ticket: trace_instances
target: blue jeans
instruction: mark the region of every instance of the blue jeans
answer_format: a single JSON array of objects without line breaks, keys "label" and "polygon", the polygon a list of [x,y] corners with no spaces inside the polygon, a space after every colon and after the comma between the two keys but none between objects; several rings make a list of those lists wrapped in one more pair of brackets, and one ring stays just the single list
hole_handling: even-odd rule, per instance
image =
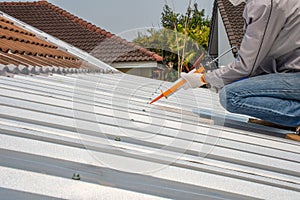
[{"label": "blue jeans", "polygon": [[295,127],[300,125],[300,73],[280,73],[276,74],[271,74],[254,77],[236,82],[225,86],[220,92],[220,102],[223,107],[230,112],[235,113],[248,115],[257,118],[280,125]]}]

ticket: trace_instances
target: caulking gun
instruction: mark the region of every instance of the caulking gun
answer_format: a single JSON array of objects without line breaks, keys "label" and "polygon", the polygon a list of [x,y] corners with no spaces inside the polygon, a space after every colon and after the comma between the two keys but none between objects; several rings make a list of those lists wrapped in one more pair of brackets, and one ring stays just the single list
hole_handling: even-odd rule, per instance
[{"label": "caulking gun", "polygon": [[[183,87],[183,86],[186,82],[186,80],[182,78],[180,78],[168,89],[165,91],[163,92],[162,90],[162,94],[157,97],[150,102],[150,104],[151,104],[157,101],[163,97],[167,98]],[[194,63],[192,68],[195,68],[188,73],[202,73],[205,71],[205,67],[201,64],[201,62],[205,54],[203,52],[199,57]],[[238,47],[232,47],[232,48],[228,50],[221,55],[215,59],[207,63],[207,66],[211,66],[210,65],[218,60],[229,52]],[[200,65],[200,68],[196,69],[196,65],[197,66]]]}]

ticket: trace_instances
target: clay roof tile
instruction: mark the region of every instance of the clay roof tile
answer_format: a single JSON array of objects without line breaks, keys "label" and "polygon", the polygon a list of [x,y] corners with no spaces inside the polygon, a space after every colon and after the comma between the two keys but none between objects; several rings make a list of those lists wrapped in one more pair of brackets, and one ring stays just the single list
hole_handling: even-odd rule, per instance
[{"label": "clay roof tile", "polygon": [[48,59],[55,59],[50,62],[52,63],[55,61],[56,64],[63,64],[62,67],[67,67],[74,66],[74,63],[65,63],[66,60],[77,62],[77,58],[76,58],[68,53],[60,50],[55,46],[47,42],[36,37],[31,33],[15,25],[11,21],[4,19],[6,20],[0,20],[0,23],[6,22],[5,23],[9,24],[9,28],[6,26],[0,26],[0,64],[21,64],[25,66],[30,65],[37,65],[44,66],[46,62],[41,62],[42,57],[47,60],[46,65],[51,61]]},{"label": "clay roof tile", "polygon": [[229,41],[232,47],[233,46],[240,46],[244,33],[243,30],[244,22],[243,17],[243,13],[245,5],[245,3],[243,3],[238,6],[234,6],[227,0],[217,0],[217,4],[220,11],[221,16],[223,20]]},{"label": "clay roof tile", "polygon": [[[123,51],[128,51],[127,47],[132,48],[133,44],[117,36],[90,23],[73,15],[70,13],[46,1],[39,1],[37,2],[22,2],[8,3],[0,2],[0,9],[4,12],[49,34],[54,36],[83,50],[89,52],[93,51],[101,42],[103,51],[104,52],[109,52],[109,49],[117,49],[112,56],[103,53],[97,58],[104,60],[109,60],[110,57],[115,57]],[[137,58],[141,61],[152,60],[160,60],[159,56],[155,54],[150,55],[147,51],[140,47],[134,47],[140,51],[141,57]],[[132,53],[128,53],[126,61],[134,61],[133,58]],[[40,12],[38,16],[32,14],[35,10]],[[23,6],[21,10],[11,4],[16,5]],[[109,39],[104,41],[104,39]]]}]

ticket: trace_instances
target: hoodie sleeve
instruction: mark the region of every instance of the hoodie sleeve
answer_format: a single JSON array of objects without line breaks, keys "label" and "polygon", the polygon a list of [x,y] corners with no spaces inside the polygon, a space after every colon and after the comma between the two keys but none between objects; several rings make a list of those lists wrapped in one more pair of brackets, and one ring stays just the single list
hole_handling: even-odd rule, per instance
[{"label": "hoodie sleeve", "polygon": [[245,26],[245,34],[243,39],[241,45],[238,58],[231,63],[212,72],[207,73],[205,76],[205,80],[213,87],[220,89],[225,85],[233,82],[242,78],[249,77],[258,67],[262,61],[267,55],[276,37],[273,38],[268,35],[269,24],[272,13],[272,1],[262,0],[248,0],[246,4],[244,12]]}]

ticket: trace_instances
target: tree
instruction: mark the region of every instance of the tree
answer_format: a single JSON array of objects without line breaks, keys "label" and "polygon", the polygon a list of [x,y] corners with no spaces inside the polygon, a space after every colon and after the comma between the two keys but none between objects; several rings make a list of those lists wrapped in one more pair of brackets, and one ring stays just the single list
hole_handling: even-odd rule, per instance
[{"label": "tree", "polygon": [[202,52],[208,48],[208,41],[210,29],[209,27],[210,21],[208,17],[205,17],[205,13],[204,8],[200,11],[196,2],[191,9],[190,5],[185,14],[176,13],[167,5],[164,6],[161,18],[161,24],[164,29],[157,30],[153,29],[147,30],[147,34],[139,34],[137,38],[133,41],[136,43],[147,48],[152,51],[162,56],[165,64],[172,65],[174,69],[178,71],[178,78],[182,71],[188,72],[191,68],[193,63]]}]

